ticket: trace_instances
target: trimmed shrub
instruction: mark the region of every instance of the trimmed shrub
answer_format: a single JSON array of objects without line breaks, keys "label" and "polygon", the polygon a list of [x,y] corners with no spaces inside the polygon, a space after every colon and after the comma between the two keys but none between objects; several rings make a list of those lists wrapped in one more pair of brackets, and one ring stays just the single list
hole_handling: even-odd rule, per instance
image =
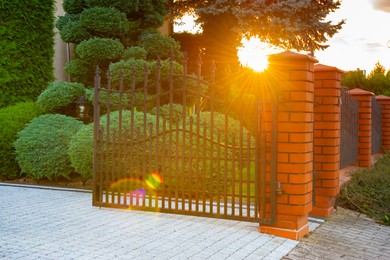
[{"label": "trimmed shrub", "polygon": [[16,159],[23,173],[32,178],[39,180],[45,178],[52,180],[56,180],[60,176],[68,178],[70,174],[74,172],[74,168],[71,165],[68,153],[70,139],[76,134],[78,130],[82,127],[83,123],[74,118],[58,114],[47,114],[33,119],[29,125],[25,129],[18,133],[18,138],[14,144],[16,152]]},{"label": "trimmed shrub", "polygon": [[75,171],[81,175],[84,181],[92,178],[93,166],[93,131],[94,127],[93,123],[88,125],[85,125],[71,138],[69,146],[68,153],[71,163],[72,167],[74,167]]},{"label": "trimmed shrub", "polygon": [[[92,176],[93,164],[93,124],[83,126],[77,134],[72,137],[70,144],[68,153],[72,164],[76,171],[82,175],[85,180]],[[139,135],[122,134],[128,137],[127,144],[129,145],[128,149],[133,155],[132,159],[134,167],[141,170],[140,162],[142,164],[141,155],[143,147],[137,146],[130,147],[130,139],[136,140],[137,137],[141,139],[145,137],[143,134],[144,130],[144,113],[136,111],[134,113],[134,129],[139,129]],[[119,127],[119,112],[117,111],[110,113],[110,129],[111,133],[116,132],[116,136],[118,139],[118,130],[124,132],[130,130],[131,120],[131,112],[126,110],[122,111],[122,128]],[[110,166],[114,163],[121,169],[129,169],[124,166],[128,162],[123,162],[123,158],[113,154],[114,151],[111,145],[110,150],[104,149],[105,154],[110,154],[108,158]],[[101,116],[101,127],[103,128],[103,132],[106,133],[107,129],[107,116]],[[156,117],[153,115],[147,114],[147,124],[151,124],[155,126],[156,122]],[[150,167],[155,167],[155,163],[151,162],[148,163]],[[103,139],[107,142],[107,136],[103,134]],[[124,142],[126,140],[122,137],[124,139],[116,141]],[[153,133],[156,134],[155,127]],[[146,133],[149,134],[149,129]],[[125,174],[123,171],[121,174]]]},{"label": "trimmed shrub", "polygon": [[64,0],[63,3],[63,8],[65,12],[72,14],[76,14],[82,12],[83,10],[86,6],[85,0]]},{"label": "trimmed shrub", "polygon": [[2,28],[0,31],[0,65],[1,71],[6,71],[8,80],[2,82],[0,88],[0,108],[23,101],[33,101],[54,77],[53,73],[54,39],[54,0],[28,1],[22,0],[4,1],[0,5],[0,19]]},{"label": "trimmed shrub", "polygon": [[61,39],[65,42],[72,43],[79,43],[90,38],[92,36],[91,35],[85,28],[81,26],[80,21],[70,21],[65,25],[63,26],[61,31],[60,32]]},{"label": "trimmed shrub", "polygon": [[92,39],[85,40],[78,44],[76,48],[76,53],[80,59],[84,61],[97,63],[104,62],[115,59],[120,58],[124,50],[123,46],[119,40],[110,39],[106,38],[90,38]]},{"label": "trimmed shrub", "polygon": [[81,25],[85,28],[92,34],[96,36],[103,37],[117,37],[124,34],[129,28],[129,24],[127,19],[126,14],[113,7],[93,7],[84,10],[80,16],[80,21]]},{"label": "trimmed shrub", "polygon": [[118,62],[110,64],[109,69],[111,73],[111,82],[113,88],[118,89],[121,75],[121,71],[123,71],[123,83],[126,89],[131,89],[133,75],[132,71],[135,70],[135,81],[136,85],[140,84],[140,83],[144,82],[144,75],[145,73],[149,74],[153,67],[153,63],[151,62],[139,59],[129,59],[125,61],[123,60]]},{"label": "trimmed shrub", "polygon": [[[170,104],[165,104],[160,107],[158,112],[159,116],[170,122],[174,123],[179,122],[183,119],[183,110],[183,106],[179,104],[172,104],[172,109]],[[150,114],[158,116],[157,115],[157,107],[153,107],[150,112]],[[186,111],[188,114],[189,109],[187,107],[184,111]],[[172,110],[172,115],[171,112],[171,108]]]},{"label": "trimmed shrub", "polygon": [[144,48],[137,46],[132,46],[128,48],[124,51],[124,52],[121,58],[124,60],[133,59],[141,59],[146,60],[147,56],[147,52]]},{"label": "trimmed shrub", "polygon": [[69,22],[72,21],[72,22],[79,21],[79,14],[71,14],[67,13],[63,16],[59,16],[56,21],[55,26],[58,30],[62,30],[65,25]]},{"label": "trimmed shrub", "polygon": [[3,127],[0,127],[0,178],[9,179],[15,179],[19,177],[22,177],[20,168],[16,161],[15,156],[15,150],[13,145],[17,138],[17,133],[24,129],[29,122],[34,118],[40,115],[41,112],[34,102],[26,102],[24,103],[19,103],[15,105],[0,109],[0,125]]},{"label": "trimmed shrub", "polygon": [[84,85],[80,83],[60,82],[52,82],[41,94],[36,101],[37,105],[41,108],[44,113],[49,113],[61,108],[65,107],[69,105],[77,98],[84,95],[85,91]]},{"label": "trimmed shrub", "polygon": [[164,35],[160,33],[150,33],[141,36],[137,44],[142,47],[147,51],[148,55],[148,59],[155,60],[159,58],[163,60],[168,58],[173,54],[175,59],[179,60],[179,61],[183,59],[183,55],[180,51],[180,44],[170,37]]},{"label": "trimmed shrub", "polygon": [[79,82],[87,85],[94,81],[93,80],[95,75],[96,66],[91,65],[88,63],[78,59],[76,59],[67,63],[64,68],[65,73],[73,80],[71,81]]}]

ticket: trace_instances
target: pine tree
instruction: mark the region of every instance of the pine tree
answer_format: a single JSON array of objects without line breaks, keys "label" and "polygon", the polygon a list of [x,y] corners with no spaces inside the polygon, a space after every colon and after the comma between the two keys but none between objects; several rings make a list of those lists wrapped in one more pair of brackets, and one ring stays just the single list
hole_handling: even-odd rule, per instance
[{"label": "pine tree", "polygon": [[[216,35],[224,35],[227,37],[218,39],[220,43],[214,43],[217,45],[224,42],[229,44],[233,42],[237,44],[242,35],[251,36],[257,36],[264,42],[286,49],[291,49],[299,51],[309,51],[322,50],[328,47],[325,43],[329,37],[331,37],[344,25],[344,20],[333,24],[329,21],[324,20],[328,14],[338,9],[340,5],[340,1],[330,0],[218,0],[214,1],[200,0],[183,0],[179,1],[170,1],[173,16],[179,16],[186,12],[195,12],[199,17],[198,22],[203,24],[204,34],[212,37]],[[228,21],[224,29],[222,24]],[[228,39],[228,37],[235,37],[235,39]],[[211,44],[206,47],[213,48]],[[214,24],[212,27],[210,23]]]}]

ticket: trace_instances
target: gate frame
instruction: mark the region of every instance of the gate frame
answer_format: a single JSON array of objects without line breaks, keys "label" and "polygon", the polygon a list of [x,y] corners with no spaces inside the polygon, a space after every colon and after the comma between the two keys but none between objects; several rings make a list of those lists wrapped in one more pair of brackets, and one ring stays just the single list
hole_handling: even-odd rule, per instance
[{"label": "gate frame", "polygon": [[[119,90],[111,90],[110,76],[110,72],[108,72],[108,89],[102,88],[101,81],[100,71],[97,67],[95,79],[94,97],[94,143],[93,182],[93,205],[102,207],[103,206],[125,208],[129,206],[127,205],[122,206],[117,198],[118,203],[115,203],[113,197],[109,203],[108,198],[107,191],[105,191],[106,200],[104,203],[103,194],[105,185],[101,185],[102,176],[100,176],[98,181],[99,167],[99,159],[102,160],[99,154],[99,149],[101,141],[100,118],[100,108],[102,104],[108,106],[108,112],[110,112],[111,101],[110,97],[104,102],[100,100],[100,92],[103,91],[107,92],[109,97],[111,93],[117,93],[122,97],[124,92],[123,85],[123,80],[120,81],[119,86]],[[259,213],[255,213],[254,217],[243,218],[240,212],[240,216],[238,216],[226,217],[226,214],[222,216],[222,214],[213,215],[201,213],[197,214],[188,214],[193,215],[212,217],[218,217],[238,220],[273,223],[275,222],[276,210],[276,195],[271,196],[271,204],[274,204],[271,208],[271,216],[260,216]],[[265,188],[262,189],[258,186],[265,187],[266,185],[265,175],[265,168],[256,166],[257,175],[255,172],[255,212],[260,212],[260,201],[266,199]],[[261,160],[265,161],[264,157],[258,154],[264,149],[259,149],[259,145],[266,141],[265,140],[260,123],[256,125],[259,126],[255,135],[256,141],[256,163]],[[188,76],[186,70],[186,60],[185,62],[183,75],[173,75],[172,62],[171,63],[169,84],[171,93],[173,91],[173,85],[172,80],[173,76],[177,76],[184,77],[185,82]],[[271,134],[273,140],[274,154],[272,158],[276,158],[276,131]],[[182,214],[186,214],[185,210],[178,211],[177,209],[172,210],[170,208],[161,212]],[[200,70],[200,60],[196,77],[197,81],[201,82]],[[155,85],[159,86],[161,81],[159,72],[158,71]],[[276,182],[276,173],[274,169],[272,181]],[[272,185],[272,193],[276,194],[276,185]],[[121,109],[125,106],[120,103],[114,105]],[[260,114],[264,111],[258,110],[258,115],[257,119],[261,120]],[[148,86],[145,78],[144,86],[145,90]],[[132,91],[135,91],[135,84],[132,82]],[[157,104],[160,104],[160,99],[157,97]],[[157,94],[159,94],[159,88],[157,88]],[[122,195],[118,194],[119,198]],[[107,171],[111,169],[104,169]],[[142,210],[142,208],[136,208]],[[265,147],[265,145],[260,146]],[[263,191],[263,196],[261,191]]]}]

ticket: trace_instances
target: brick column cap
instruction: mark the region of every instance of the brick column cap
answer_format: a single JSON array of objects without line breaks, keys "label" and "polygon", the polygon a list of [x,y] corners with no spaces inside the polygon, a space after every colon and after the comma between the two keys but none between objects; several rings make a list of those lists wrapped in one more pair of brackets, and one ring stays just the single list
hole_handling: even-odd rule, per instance
[{"label": "brick column cap", "polygon": [[314,65],[314,70],[315,72],[326,71],[335,71],[340,73],[342,74],[346,73],[344,71],[337,68],[338,67],[328,66],[323,64],[319,64],[319,63]]},{"label": "brick column cap", "polygon": [[373,96],[376,95],[372,92],[367,91],[359,88],[355,88],[351,90],[350,89],[349,93],[354,96]]},{"label": "brick column cap", "polygon": [[376,96],[376,100],[379,101],[390,101],[390,97],[383,95],[378,95],[380,96]]},{"label": "brick column cap", "polygon": [[306,60],[314,62],[312,63],[317,63],[318,61],[318,60],[308,55],[304,54],[300,54],[293,52],[289,51],[285,51],[285,52],[278,53],[270,55],[269,56],[269,61],[284,60]]}]

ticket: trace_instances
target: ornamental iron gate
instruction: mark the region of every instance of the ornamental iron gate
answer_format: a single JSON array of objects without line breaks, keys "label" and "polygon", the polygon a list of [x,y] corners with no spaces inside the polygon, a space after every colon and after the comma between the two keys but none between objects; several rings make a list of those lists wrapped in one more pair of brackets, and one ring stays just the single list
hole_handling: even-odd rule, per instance
[{"label": "ornamental iron gate", "polygon": [[[108,71],[106,79],[102,78],[98,69],[95,77],[94,100],[94,145],[93,206],[110,207],[231,219],[247,221],[272,223],[276,214],[276,204],[266,211],[265,203],[276,202],[276,190],[266,191],[266,185],[275,186],[265,182],[266,178],[266,147],[266,134],[261,128],[261,111],[259,103],[247,104],[252,112],[246,115],[243,110],[232,116],[231,106],[222,102],[216,95],[210,95],[213,85],[201,79],[199,63],[197,75],[187,75],[186,62],[182,67],[182,73],[175,73],[181,69],[178,63],[171,60],[154,62],[150,67],[134,68],[130,70]],[[273,170],[271,180],[276,180],[276,170]],[[276,152],[276,141],[271,145]],[[214,75],[213,67],[210,75]]]}]

